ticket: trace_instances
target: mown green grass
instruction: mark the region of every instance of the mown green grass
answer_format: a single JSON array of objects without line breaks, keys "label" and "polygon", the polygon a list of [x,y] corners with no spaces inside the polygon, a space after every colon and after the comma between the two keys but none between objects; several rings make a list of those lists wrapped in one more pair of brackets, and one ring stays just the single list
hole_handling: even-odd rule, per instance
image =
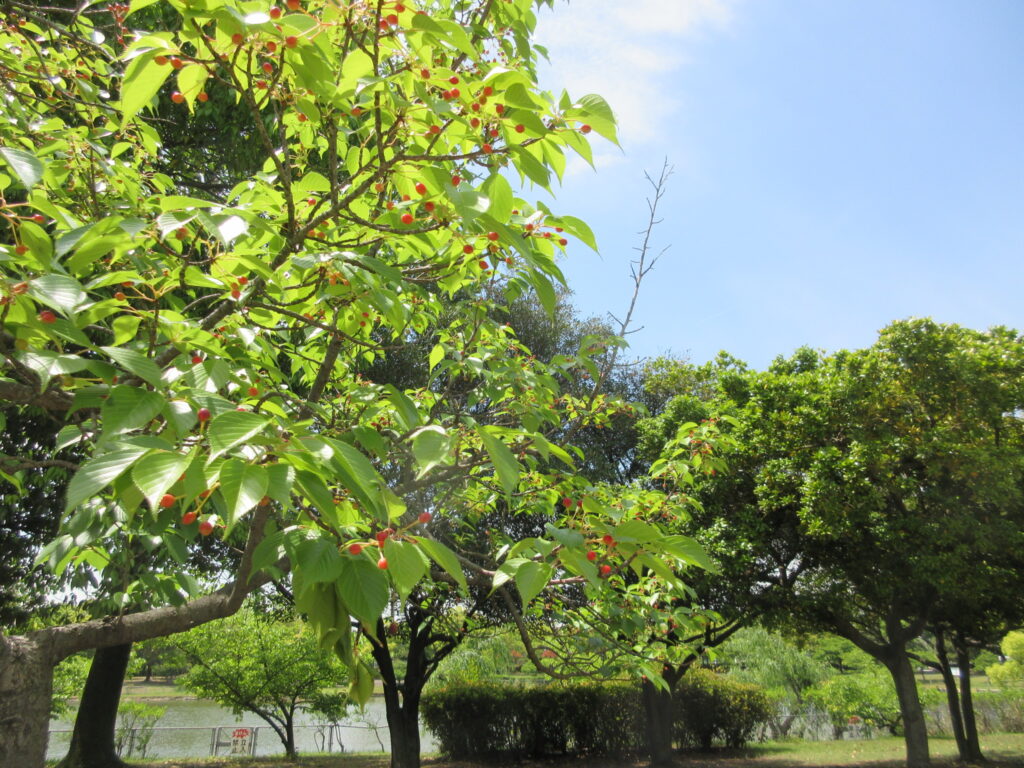
[{"label": "mown green grass", "polygon": [[[712,753],[683,753],[676,759],[680,768],[785,768],[859,766],[863,768],[897,768],[903,765],[904,747],[902,738],[823,742],[785,741],[754,745],[744,750],[719,751]],[[149,768],[388,768],[388,756],[376,755],[304,756],[293,762],[282,758],[166,760],[138,763]],[[1024,768],[1024,734],[992,734],[982,738],[983,751],[993,761],[987,765],[1002,768]],[[637,768],[646,764],[643,759],[599,758],[582,757],[553,761],[517,763],[520,768]],[[945,738],[931,738],[930,745],[934,765],[944,767],[957,765],[955,741]],[[449,762],[434,758],[424,758],[424,768],[491,768],[486,764],[460,761]]]}]

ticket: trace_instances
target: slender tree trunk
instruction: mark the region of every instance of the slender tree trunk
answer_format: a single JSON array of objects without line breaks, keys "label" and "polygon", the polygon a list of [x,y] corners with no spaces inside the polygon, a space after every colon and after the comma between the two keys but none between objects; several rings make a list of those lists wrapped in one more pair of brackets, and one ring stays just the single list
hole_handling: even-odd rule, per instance
[{"label": "slender tree trunk", "polygon": [[41,768],[45,761],[54,666],[51,655],[40,638],[28,636],[0,636],[0,768]]},{"label": "slender tree trunk", "polygon": [[286,718],[284,722],[284,727],[285,737],[284,744],[286,755],[289,760],[297,760],[297,753],[295,741],[294,722],[294,713],[290,713]]},{"label": "slender tree trunk", "polygon": [[420,693],[425,682],[423,677],[425,646],[416,641],[418,625],[410,625],[411,636],[404,680],[399,684],[387,642],[384,622],[380,620],[377,628],[378,640],[372,640],[372,653],[377,664],[383,685],[386,715],[389,731],[391,754],[391,768],[420,768],[420,743],[418,713]]},{"label": "slender tree trunk", "polygon": [[673,764],[673,756],[672,726],[673,722],[673,697],[671,689],[658,688],[649,680],[645,679],[642,684],[642,694],[645,716],[645,727],[648,752],[651,768],[662,768]]},{"label": "slender tree trunk", "polygon": [[970,660],[967,646],[962,637],[958,633],[954,640],[957,656],[960,681],[960,706],[963,716],[967,754],[961,758],[969,762],[982,762],[986,760],[981,750],[973,704],[972,689],[970,675]]},{"label": "slender tree trunk", "polygon": [[124,764],[116,753],[115,740],[118,708],[131,651],[131,642],[98,649],[93,658],[76,716],[70,747],[67,754],[57,768],[121,768]]},{"label": "slender tree trunk", "polygon": [[919,697],[912,667],[902,647],[890,647],[890,651],[884,661],[892,676],[896,690],[903,722],[908,768],[930,765],[929,745],[925,720]]},{"label": "slender tree trunk", "polygon": [[967,760],[968,750],[963,719],[961,713],[961,704],[955,676],[953,675],[946,648],[944,634],[942,629],[936,629],[936,652],[946,692],[948,709],[950,714],[951,726],[957,746],[960,760]]}]

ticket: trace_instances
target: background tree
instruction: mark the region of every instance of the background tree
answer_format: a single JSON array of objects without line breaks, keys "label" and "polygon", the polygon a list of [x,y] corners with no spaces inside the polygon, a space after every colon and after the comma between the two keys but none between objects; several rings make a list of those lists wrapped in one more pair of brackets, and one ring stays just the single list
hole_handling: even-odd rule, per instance
[{"label": "background tree", "polygon": [[907,647],[939,610],[942,595],[960,595],[958,582],[972,584],[981,561],[1008,579],[1022,571],[1014,564],[1020,552],[1021,426],[1019,419],[1022,356],[1019,335],[1001,327],[985,333],[916,319],[891,325],[871,349],[822,356],[807,349],[775,362],[767,372],[724,376],[718,387],[723,406],[736,415],[740,426],[732,432],[736,448],[723,454],[732,472],[708,485],[711,497],[733,484],[737,503],[719,508],[723,513],[715,535],[732,540],[732,551],[747,552],[780,587],[766,606],[768,614],[840,634],[886,666],[893,678],[900,705],[910,765],[928,763],[927,735]]},{"label": "background tree", "polygon": [[237,715],[250,711],[268,723],[279,737],[288,757],[293,760],[297,755],[294,729],[296,715],[302,711],[313,712],[331,721],[340,720],[347,706],[345,695],[331,692],[346,683],[346,671],[332,651],[322,649],[316,637],[301,622],[262,618],[246,609],[233,616],[174,636],[173,641],[188,658],[192,667],[176,681],[199,697],[216,701]]}]

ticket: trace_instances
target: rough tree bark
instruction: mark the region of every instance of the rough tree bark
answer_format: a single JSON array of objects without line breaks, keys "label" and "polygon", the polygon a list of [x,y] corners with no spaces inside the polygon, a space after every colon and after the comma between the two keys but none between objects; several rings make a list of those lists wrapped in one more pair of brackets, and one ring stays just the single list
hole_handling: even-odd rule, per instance
[{"label": "rough tree bark", "polygon": [[70,746],[67,754],[56,768],[120,768],[124,765],[117,753],[115,744],[116,722],[123,683],[131,652],[131,642],[97,649],[92,661],[77,713]]},{"label": "rough tree bark", "polygon": [[[258,507],[253,518],[246,547],[234,581],[214,592],[177,607],[163,607],[128,615],[48,628],[17,636],[0,635],[0,768],[42,768],[45,761],[54,665],[81,650],[105,648],[185,631],[201,624],[236,613],[248,593],[271,580],[266,574],[251,575],[253,551],[262,538],[264,526],[270,511],[269,507]],[[277,563],[278,567],[286,567],[287,563]]]},{"label": "rough tree bark", "polygon": [[968,749],[957,684],[947,652],[945,643],[944,632],[940,627],[935,629],[935,644],[939,670],[942,676],[946,692],[948,710],[950,715],[951,727],[958,749],[960,760],[967,760]]}]

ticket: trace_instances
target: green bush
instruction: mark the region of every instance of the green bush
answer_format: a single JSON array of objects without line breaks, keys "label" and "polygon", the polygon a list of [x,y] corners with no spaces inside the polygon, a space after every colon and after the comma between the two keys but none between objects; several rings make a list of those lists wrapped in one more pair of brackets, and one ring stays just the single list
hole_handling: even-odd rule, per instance
[{"label": "green bush", "polygon": [[1019,733],[1024,732],[1024,690],[1000,690],[976,691],[973,695],[974,708],[979,730],[984,733],[1005,732]]},{"label": "green bush", "polygon": [[[644,748],[644,713],[639,689],[633,684],[620,682],[597,684],[556,684],[534,687],[479,682],[454,684],[425,693],[420,707],[424,723],[434,735],[442,754],[452,759],[506,758],[519,759],[565,754],[619,755],[637,752]],[[674,716],[676,738],[681,745],[707,747],[715,743],[741,747],[772,712],[768,698],[761,687],[736,682],[710,672],[694,671],[680,683]]]},{"label": "green bush", "polygon": [[764,689],[756,685],[736,681],[726,676],[702,669],[690,671],[680,682],[675,692],[674,735],[679,745],[697,747],[706,751],[717,742],[729,747],[741,747],[751,739],[757,728],[769,720],[773,712],[771,700]]}]

